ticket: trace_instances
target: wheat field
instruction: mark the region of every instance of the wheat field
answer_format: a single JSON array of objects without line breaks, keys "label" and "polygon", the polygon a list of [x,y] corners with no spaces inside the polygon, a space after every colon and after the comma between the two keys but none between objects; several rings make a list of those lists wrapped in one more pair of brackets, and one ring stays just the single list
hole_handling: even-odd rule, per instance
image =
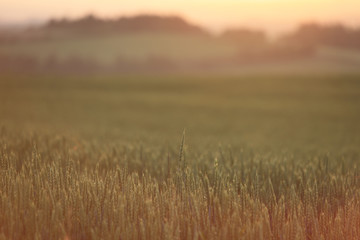
[{"label": "wheat field", "polygon": [[360,83],[357,75],[312,76],[254,76],[202,78],[198,76],[168,77],[154,77],[151,82],[147,77],[89,77],[3,76],[0,82],[0,239],[262,239],[360,239],[360,189],[359,158]]}]

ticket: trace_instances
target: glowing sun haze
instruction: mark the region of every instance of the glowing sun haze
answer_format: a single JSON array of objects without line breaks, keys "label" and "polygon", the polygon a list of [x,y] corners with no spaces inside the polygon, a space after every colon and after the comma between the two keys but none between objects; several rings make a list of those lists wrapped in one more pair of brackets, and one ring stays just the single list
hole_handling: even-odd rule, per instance
[{"label": "glowing sun haze", "polygon": [[183,16],[193,22],[198,23],[212,30],[218,30],[225,27],[245,26],[259,28],[263,28],[272,31],[277,31],[286,30],[293,27],[301,22],[314,21],[324,23],[342,22],[352,26],[360,26],[360,13],[359,15],[360,4],[360,0],[242,0],[133,0],[64,0],[0,0],[0,22],[19,22],[39,20],[44,20],[53,17],[79,17],[88,13],[93,13],[103,17],[113,17],[123,15],[130,15],[142,13],[151,13]]}]

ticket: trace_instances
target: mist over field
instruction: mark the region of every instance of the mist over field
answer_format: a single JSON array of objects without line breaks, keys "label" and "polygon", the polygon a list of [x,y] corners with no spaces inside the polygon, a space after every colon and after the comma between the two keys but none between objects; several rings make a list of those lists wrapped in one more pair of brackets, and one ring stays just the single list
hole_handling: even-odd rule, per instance
[{"label": "mist over field", "polygon": [[52,19],[42,26],[38,26],[14,31],[9,30],[0,32],[0,53],[1,71],[78,72],[195,72],[219,71],[226,72],[240,72],[245,68],[256,66],[267,67],[275,66],[286,71],[288,65],[306,69],[310,66],[316,69],[331,70],[335,67],[347,71],[356,70],[360,63],[360,29],[354,29],[339,24],[321,25],[314,23],[308,23],[301,25],[292,32],[283,34],[275,39],[270,39],[265,31],[256,29],[238,28],[228,29],[217,35],[211,33],[204,28],[176,16],[141,15],[130,17],[123,17],[111,19],[101,19],[92,14],[81,18],[72,20],[65,19]]},{"label": "mist over field", "polygon": [[174,15],[146,14],[114,18],[102,18],[92,14],[77,18],[54,18],[43,24],[22,28],[0,28],[0,239],[200,239],[354,239],[360,239],[360,169],[360,29],[343,24],[305,23],[272,39],[266,30],[243,27],[225,29],[216,35],[200,25]]}]

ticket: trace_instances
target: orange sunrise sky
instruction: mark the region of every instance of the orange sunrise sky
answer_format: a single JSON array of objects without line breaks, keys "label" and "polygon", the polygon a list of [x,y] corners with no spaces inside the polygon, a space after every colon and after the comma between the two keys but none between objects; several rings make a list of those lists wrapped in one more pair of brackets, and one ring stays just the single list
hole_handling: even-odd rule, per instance
[{"label": "orange sunrise sky", "polygon": [[131,0],[75,0],[25,0],[0,0],[0,23],[15,23],[36,22],[43,21],[52,17],[79,17],[89,13],[93,13],[102,17],[115,17],[125,15],[131,15],[143,13],[149,13],[171,15],[179,15],[186,18],[190,21],[201,25],[213,31],[218,31],[227,27],[249,27],[263,29],[272,32],[279,32],[291,29],[300,23],[314,21],[321,23],[332,23],[341,22],[351,26],[360,26],[360,0]]}]

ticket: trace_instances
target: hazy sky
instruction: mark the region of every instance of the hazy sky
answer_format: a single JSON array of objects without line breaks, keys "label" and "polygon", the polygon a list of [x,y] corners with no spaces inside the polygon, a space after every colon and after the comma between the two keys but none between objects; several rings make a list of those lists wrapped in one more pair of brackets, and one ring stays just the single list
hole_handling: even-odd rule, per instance
[{"label": "hazy sky", "polygon": [[150,13],[180,15],[185,17],[190,20],[205,26],[213,30],[218,30],[225,27],[246,26],[265,29],[273,32],[286,30],[301,22],[317,21],[322,23],[333,22],[343,22],[353,26],[360,26],[360,0],[99,0],[6,0],[0,0],[0,22],[19,22],[30,21],[34,22],[47,19],[51,17],[78,17],[88,13],[94,13],[104,17],[112,17],[122,15],[129,15],[141,13]]}]

